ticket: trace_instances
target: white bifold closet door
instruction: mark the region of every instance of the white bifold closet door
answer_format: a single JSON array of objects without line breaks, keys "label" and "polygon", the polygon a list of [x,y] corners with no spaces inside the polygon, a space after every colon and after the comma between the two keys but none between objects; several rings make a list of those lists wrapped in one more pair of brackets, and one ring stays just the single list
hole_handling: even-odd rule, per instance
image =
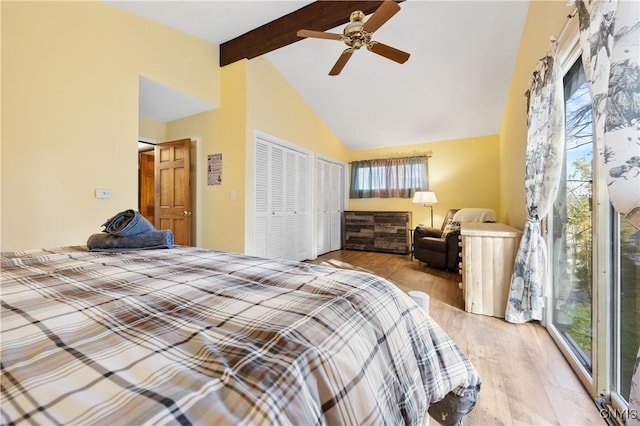
[{"label": "white bifold closet door", "polygon": [[311,230],[309,224],[309,155],[256,136],[255,145],[255,181],[254,252],[258,256],[302,261],[309,258],[309,244]]},{"label": "white bifold closet door", "polygon": [[317,198],[316,209],[317,237],[317,256],[331,251],[338,250],[342,247],[342,215],[344,208],[344,181],[345,169],[343,165],[321,159],[317,159],[316,166],[316,194]]}]

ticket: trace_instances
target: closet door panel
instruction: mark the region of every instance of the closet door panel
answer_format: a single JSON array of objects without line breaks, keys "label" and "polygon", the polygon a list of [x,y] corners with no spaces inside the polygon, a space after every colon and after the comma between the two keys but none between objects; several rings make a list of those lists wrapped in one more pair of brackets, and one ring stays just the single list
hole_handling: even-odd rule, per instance
[{"label": "closet door panel", "polygon": [[316,177],[316,215],[317,237],[317,254],[320,255],[330,251],[330,231],[331,229],[328,217],[328,213],[330,208],[330,200],[326,182],[329,177],[329,163],[319,159],[316,163],[317,176]]},{"label": "closet door panel", "polygon": [[330,164],[330,187],[328,191],[330,200],[329,202],[330,206],[329,214],[330,228],[329,245],[330,251],[339,250],[342,245],[342,221],[344,181],[344,167],[337,164]]},{"label": "closet door panel", "polygon": [[309,206],[310,202],[309,181],[309,155],[258,136],[255,140],[255,153],[254,212],[254,253],[259,256],[297,260],[304,260],[308,258],[311,227],[309,223]]},{"label": "closet door panel", "polygon": [[296,222],[296,233],[294,246],[296,247],[295,260],[305,260],[309,258],[309,248],[311,228],[309,222],[310,187],[309,176],[310,160],[308,155],[300,153],[296,153],[296,175],[295,179],[296,187],[295,209],[294,214]]},{"label": "closet door panel", "polygon": [[268,238],[270,207],[269,182],[269,145],[263,141],[257,140],[255,144],[255,172],[254,193],[255,200],[254,209],[254,255],[264,257],[268,256]]},{"label": "closet door panel", "polygon": [[284,258],[293,260],[297,260],[297,242],[296,240],[298,232],[297,213],[297,200],[298,198],[296,181],[297,177],[296,168],[297,170],[297,156],[295,152],[287,149],[284,153],[285,160],[283,173],[284,183],[284,226],[283,230],[284,234]]},{"label": "closet door panel", "polygon": [[270,213],[268,231],[268,257],[275,258],[284,258],[283,232],[284,229],[285,203],[284,195],[285,167],[284,149],[274,144],[270,144],[269,181]]},{"label": "closet door panel", "polygon": [[319,159],[317,162],[317,168],[318,172],[316,186],[317,206],[316,211],[317,233],[317,254],[320,255],[335,250],[339,250],[342,246],[342,224],[344,185],[344,166],[339,164]]}]

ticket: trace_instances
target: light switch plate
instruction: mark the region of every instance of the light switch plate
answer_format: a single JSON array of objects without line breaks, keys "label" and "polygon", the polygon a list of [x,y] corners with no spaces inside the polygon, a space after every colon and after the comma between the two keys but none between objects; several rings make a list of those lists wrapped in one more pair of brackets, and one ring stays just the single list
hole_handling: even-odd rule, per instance
[{"label": "light switch plate", "polygon": [[112,195],[110,189],[99,188],[95,188],[95,197],[99,199],[110,199]]}]

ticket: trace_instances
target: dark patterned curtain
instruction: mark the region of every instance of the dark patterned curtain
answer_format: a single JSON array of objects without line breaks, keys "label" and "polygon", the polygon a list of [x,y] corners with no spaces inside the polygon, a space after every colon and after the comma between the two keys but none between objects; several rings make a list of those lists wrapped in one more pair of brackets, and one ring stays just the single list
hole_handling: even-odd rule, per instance
[{"label": "dark patterned curtain", "polygon": [[607,181],[609,198],[615,210],[622,214],[636,228],[640,229],[640,45],[640,1],[598,0],[586,1],[578,0],[576,4],[579,19],[582,60],[594,105],[594,136],[604,150],[599,153],[607,174]]},{"label": "dark patterned curtain", "polygon": [[416,190],[424,190],[428,189],[427,175],[427,156],[383,159],[355,161],[351,163],[350,198],[412,198]]},{"label": "dark patterned curtain", "polygon": [[543,313],[543,288],[547,267],[546,244],[542,236],[540,220],[548,214],[556,196],[564,158],[564,103],[561,80],[555,61],[557,46],[554,41],[546,57],[540,61],[534,73],[528,93],[528,124],[525,175],[527,218],[518,252],[516,256],[505,317],[508,322],[520,323],[532,320],[541,320]]}]

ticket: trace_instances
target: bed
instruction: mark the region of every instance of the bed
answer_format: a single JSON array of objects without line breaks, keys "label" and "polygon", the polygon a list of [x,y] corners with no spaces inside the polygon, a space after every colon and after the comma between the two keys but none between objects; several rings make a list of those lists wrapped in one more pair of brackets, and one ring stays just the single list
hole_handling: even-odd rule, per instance
[{"label": "bed", "polygon": [[364,272],[187,247],[158,250],[136,250],[119,253],[91,252],[84,246],[2,253],[1,424],[285,424],[308,425],[333,424],[421,424],[427,411],[441,424],[455,424],[474,407],[480,388],[480,378],[470,361],[438,324],[403,292],[384,279]]}]

